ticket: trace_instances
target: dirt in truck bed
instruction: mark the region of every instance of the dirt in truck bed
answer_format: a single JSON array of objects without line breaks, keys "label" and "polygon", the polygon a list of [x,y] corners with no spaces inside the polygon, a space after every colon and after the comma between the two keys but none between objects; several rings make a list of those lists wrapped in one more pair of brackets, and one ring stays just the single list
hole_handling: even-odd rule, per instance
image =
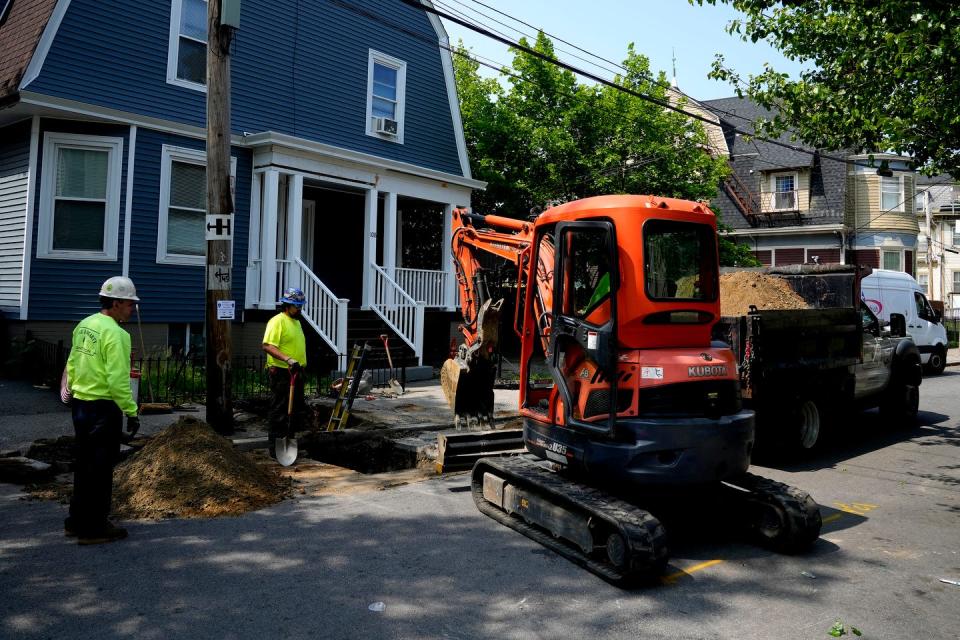
[{"label": "dirt in truck bed", "polygon": [[785,310],[810,308],[805,300],[791,288],[788,282],[775,276],[754,272],[745,271],[722,274],[720,278],[721,306],[721,316],[738,316],[747,314],[752,304],[760,310]]}]

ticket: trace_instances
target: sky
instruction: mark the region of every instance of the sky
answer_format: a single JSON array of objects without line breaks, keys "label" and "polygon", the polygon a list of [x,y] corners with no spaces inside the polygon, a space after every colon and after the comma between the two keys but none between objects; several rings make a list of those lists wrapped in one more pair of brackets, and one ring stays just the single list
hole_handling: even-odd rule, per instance
[{"label": "sky", "polygon": [[[589,52],[620,64],[625,59],[628,43],[633,42],[637,52],[649,57],[652,72],[664,71],[669,80],[672,76],[672,57],[676,56],[676,75],[679,89],[699,101],[734,96],[732,85],[707,78],[716,53],[724,53],[728,65],[744,76],[761,72],[766,61],[778,71],[797,78],[802,65],[788,60],[766,43],[744,43],[736,36],[725,33],[726,25],[741,14],[726,5],[692,6],[685,0],[436,0],[434,4],[437,9],[473,18],[517,41],[522,34],[496,23],[494,19],[535,36],[535,31],[496,12],[508,14],[557,37],[553,39],[560,60],[598,72],[570,54],[589,59],[588,55],[559,42],[558,37]],[[508,64],[513,60],[505,45],[450,21],[443,20],[452,44],[460,40],[477,55],[494,60],[499,64]],[[611,72],[601,74],[612,79]]]}]

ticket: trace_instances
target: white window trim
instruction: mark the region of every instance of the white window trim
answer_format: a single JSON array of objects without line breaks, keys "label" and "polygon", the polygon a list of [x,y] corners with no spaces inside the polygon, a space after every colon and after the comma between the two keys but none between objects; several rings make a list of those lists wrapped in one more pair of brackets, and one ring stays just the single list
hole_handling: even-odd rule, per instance
[{"label": "white window trim", "polygon": [[[799,172],[789,172],[777,172],[769,174],[769,188],[771,195],[770,211],[788,211],[799,210]],[[780,208],[776,207],[776,196],[778,192],[776,188],[776,178],[785,176],[793,176],[794,188],[792,192],[795,200],[795,206],[791,208]]]},{"label": "white window trim", "polygon": [[[162,145],[158,221],[157,247],[156,260],[158,264],[198,265],[203,266],[206,262],[206,256],[192,256],[167,253],[168,219],[169,215],[172,162],[176,161],[203,165],[206,168],[206,151],[169,145]],[[236,170],[236,158],[231,156],[231,186],[235,182]]]},{"label": "white window trim", "polygon": [[895,248],[885,248],[881,247],[880,264],[882,269],[887,269],[884,258],[884,254],[889,253],[896,253],[899,257],[899,265],[896,270],[903,272],[905,271],[904,259],[905,257],[903,249]]},{"label": "white window trim", "polygon": [[[404,134],[405,90],[406,62],[370,48],[368,58],[368,75],[366,117],[366,135],[403,145]],[[376,133],[374,126],[374,118],[372,113],[374,69],[375,63],[394,68],[397,72],[397,136]]]},{"label": "white window trim", "polygon": [[207,89],[206,85],[178,78],[177,75],[179,52],[180,24],[181,18],[182,4],[183,0],[171,0],[170,23],[168,46],[167,77],[166,79],[167,83],[206,93]]},{"label": "white window trim", "polygon": [[[65,133],[46,132],[44,136],[38,227],[38,237],[36,255],[38,259],[86,260],[94,261],[116,261],[118,253],[123,141],[120,137],[93,136]],[[57,164],[57,152],[60,147],[104,150],[108,151],[108,167],[105,204],[104,235],[104,250],[100,252],[69,250],[53,250],[53,238],[55,191]]]},{"label": "white window trim", "polygon": [[[905,212],[905,193],[904,174],[899,174],[891,177],[886,177],[880,176],[878,187],[879,191],[879,207],[882,212]],[[896,178],[899,182],[898,203],[897,207],[890,209],[885,208],[883,205],[883,195],[884,197],[883,184],[884,180],[888,180]]]}]

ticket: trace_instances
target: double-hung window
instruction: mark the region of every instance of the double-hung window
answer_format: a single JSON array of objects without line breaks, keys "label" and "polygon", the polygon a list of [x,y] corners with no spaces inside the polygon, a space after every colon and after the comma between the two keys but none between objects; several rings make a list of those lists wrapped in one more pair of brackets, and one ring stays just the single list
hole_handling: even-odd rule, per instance
[{"label": "double-hung window", "polygon": [[903,182],[902,176],[896,176],[892,177],[880,177],[881,211],[885,212],[892,211],[904,211]]},{"label": "double-hung window", "polygon": [[[158,225],[157,262],[162,263],[201,265],[205,263],[206,185],[206,156],[204,151],[163,145],[162,152]],[[235,175],[236,166],[235,159],[231,157],[231,176]]]},{"label": "double-hung window", "polygon": [[205,90],[206,74],[207,34],[207,0],[171,0],[171,16],[168,55],[167,82],[200,90]]},{"label": "double-hung window", "polygon": [[882,250],[882,268],[888,270],[903,271],[902,260],[903,253],[899,250]]},{"label": "double-hung window", "polygon": [[787,174],[776,174],[772,176],[772,184],[773,210],[795,210],[798,208],[797,189],[797,174],[793,173]]},{"label": "double-hung window", "polygon": [[952,221],[952,246],[956,248],[960,248],[960,219]]},{"label": "double-hung window", "polygon": [[38,235],[37,257],[89,260],[116,260],[119,226],[123,139],[113,137],[97,137],[51,132],[44,135]]},{"label": "double-hung window", "polygon": [[956,270],[958,271],[953,271],[952,276],[952,280],[953,280],[952,284],[953,286],[952,290],[954,294],[960,295],[960,270]]},{"label": "double-hung window", "polygon": [[405,99],[405,84],[406,62],[370,49],[368,61],[367,123],[366,134],[402,144],[403,138]]}]

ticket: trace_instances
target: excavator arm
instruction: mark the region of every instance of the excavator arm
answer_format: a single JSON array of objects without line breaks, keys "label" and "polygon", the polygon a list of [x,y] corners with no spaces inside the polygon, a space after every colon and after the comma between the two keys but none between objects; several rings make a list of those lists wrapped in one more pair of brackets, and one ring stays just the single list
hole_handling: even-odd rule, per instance
[{"label": "excavator arm", "polygon": [[[492,424],[495,369],[492,356],[497,350],[502,299],[495,301],[490,297],[486,271],[480,261],[480,253],[491,254],[517,266],[518,285],[529,282],[529,261],[533,230],[533,223],[499,216],[472,214],[460,208],[453,211],[451,248],[456,270],[457,283],[464,322],[459,327],[463,340],[455,357],[446,361],[441,370],[441,384],[448,402],[454,412],[457,428],[470,423]],[[549,289],[539,292],[537,299],[540,306]],[[522,307],[519,293],[523,287],[518,286],[518,310]],[[546,271],[541,265],[537,273]]]}]

